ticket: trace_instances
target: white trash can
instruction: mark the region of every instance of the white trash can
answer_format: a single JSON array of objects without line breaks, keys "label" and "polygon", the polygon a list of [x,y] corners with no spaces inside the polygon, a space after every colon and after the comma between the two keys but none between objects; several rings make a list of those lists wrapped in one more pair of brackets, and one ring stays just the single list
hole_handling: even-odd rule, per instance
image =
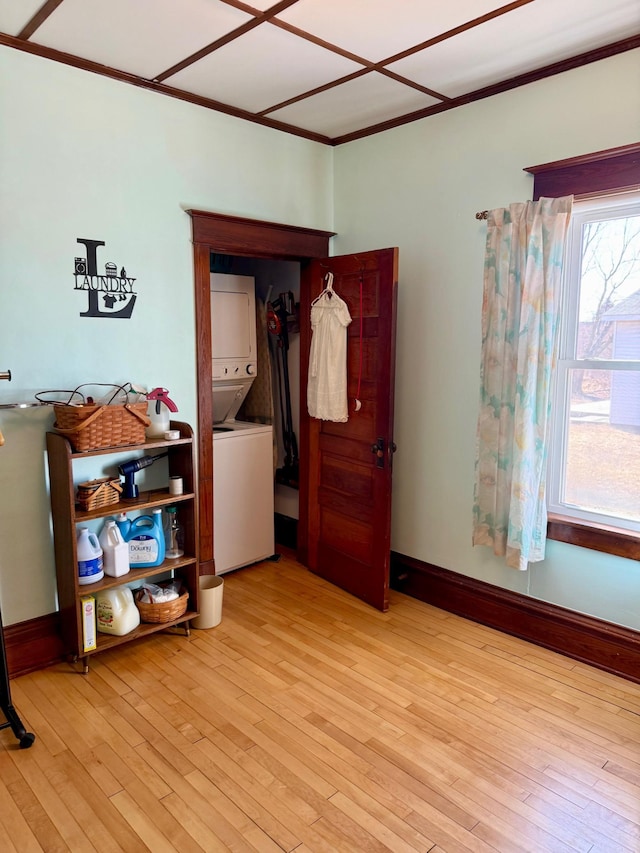
[{"label": "white trash can", "polygon": [[191,625],[197,629],[205,629],[212,628],[220,624],[222,617],[223,585],[223,578],[215,575],[204,575],[199,577],[200,601],[200,615],[191,620]]}]

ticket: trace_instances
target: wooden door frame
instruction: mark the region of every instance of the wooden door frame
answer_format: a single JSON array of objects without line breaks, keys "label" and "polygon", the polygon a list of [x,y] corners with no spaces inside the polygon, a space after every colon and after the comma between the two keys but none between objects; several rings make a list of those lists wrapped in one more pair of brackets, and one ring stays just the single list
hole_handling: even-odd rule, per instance
[{"label": "wooden door frame", "polygon": [[[210,253],[215,253],[264,259],[291,260],[304,263],[313,258],[323,258],[329,256],[329,241],[336,233],[191,209],[186,211],[191,216],[194,259],[197,407],[198,483],[200,534],[200,574],[215,574],[213,555],[213,456],[212,433],[213,420],[210,301]],[[306,563],[309,448],[308,433],[308,421],[301,406],[300,441],[300,517],[298,527],[298,558]],[[307,318],[301,318],[301,324],[307,322]]]}]

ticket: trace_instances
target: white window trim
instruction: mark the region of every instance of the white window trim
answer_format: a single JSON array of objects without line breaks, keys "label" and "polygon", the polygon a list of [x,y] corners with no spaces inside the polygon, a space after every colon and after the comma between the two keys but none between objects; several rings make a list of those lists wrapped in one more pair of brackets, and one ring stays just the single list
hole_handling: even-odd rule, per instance
[{"label": "white window trim", "polygon": [[548,462],[547,505],[548,513],[604,527],[615,527],[632,532],[640,532],[640,522],[616,516],[588,511],[561,501],[561,492],[566,461],[567,423],[570,404],[567,379],[571,368],[612,370],[640,370],[640,361],[597,359],[574,359],[578,329],[578,299],[569,299],[569,276],[576,270],[580,273],[582,248],[582,226],[587,223],[607,219],[622,218],[640,214],[640,192],[634,191],[587,200],[575,201],[568,237],[561,297],[558,357],[552,392],[552,410]]}]

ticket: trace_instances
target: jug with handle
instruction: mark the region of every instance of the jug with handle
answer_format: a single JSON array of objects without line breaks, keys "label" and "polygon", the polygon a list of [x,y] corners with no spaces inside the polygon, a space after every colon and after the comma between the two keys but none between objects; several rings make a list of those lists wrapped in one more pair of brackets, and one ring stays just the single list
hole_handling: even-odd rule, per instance
[{"label": "jug with handle", "polygon": [[126,634],[135,629],[140,623],[140,615],[134,601],[131,589],[125,586],[102,590],[96,594],[96,609],[97,631],[104,633],[109,633],[119,636]]},{"label": "jug with handle", "polygon": [[131,523],[126,513],[127,512],[120,512],[116,518],[116,524],[121,533],[122,537],[125,542],[127,541]]},{"label": "jug with handle", "polygon": [[162,509],[157,507],[153,512],[153,516],[144,515],[136,518],[132,521],[127,535],[127,539],[129,547],[129,561],[131,568],[146,568],[160,565],[165,560],[165,542],[161,519]]},{"label": "jug with handle", "polygon": [[89,531],[88,527],[80,527],[77,532],[78,583],[82,585],[95,583],[103,578],[104,574],[103,567],[103,552],[95,533]]},{"label": "jug with handle", "polygon": [[130,571],[129,560],[129,549],[116,523],[113,519],[107,519],[98,539],[103,551],[103,569],[105,574],[114,577],[122,576]]}]

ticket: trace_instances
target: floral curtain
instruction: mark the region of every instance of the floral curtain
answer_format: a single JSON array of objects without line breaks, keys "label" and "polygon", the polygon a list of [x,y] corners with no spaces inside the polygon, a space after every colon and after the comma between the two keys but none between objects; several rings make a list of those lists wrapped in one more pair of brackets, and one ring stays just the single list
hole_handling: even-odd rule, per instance
[{"label": "floral curtain", "polygon": [[505,556],[507,565],[522,570],[527,569],[529,562],[544,560],[546,535],[545,481],[551,378],[557,347],[558,310],[565,240],[574,198],[570,196],[556,199],[542,198],[536,202],[515,203],[508,208],[489,211],[485,259],[482,322],[481,391],[477,440],[473,543],[491,546],[497,556]]}]

